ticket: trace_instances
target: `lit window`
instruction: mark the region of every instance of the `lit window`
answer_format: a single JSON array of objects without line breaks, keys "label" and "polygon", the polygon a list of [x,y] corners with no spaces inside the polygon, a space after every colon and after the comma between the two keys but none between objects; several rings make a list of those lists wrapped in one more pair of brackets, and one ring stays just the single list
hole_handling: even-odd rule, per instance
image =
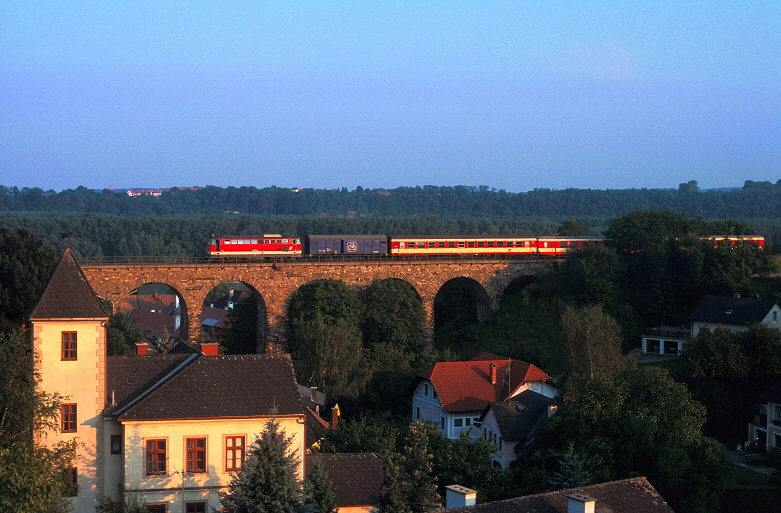
[{"label": "lit window", "polygon": [[77,332],[62,332],[62,360],[77,360]]},{"label": "lit window", "polygon": [[147,475],[166,474],[166,440],[147,440],[146,445],[146,471]]},{"label": "lit window", "polygon": [[77,432],[77,404],[61,404],[61,432]]},{"label": "lit window", "polygon": [[228,436],[226,439],[226,463],[225,467],[227,471],[236,471],[241,469],[245,453],[245,436]]},{"label": "lit window", "polygon": [[187,472],[196,473],[202,473],[206,471],[206,438],[188,438],[186,441],[186,458],[187,456],[186,468]]}]

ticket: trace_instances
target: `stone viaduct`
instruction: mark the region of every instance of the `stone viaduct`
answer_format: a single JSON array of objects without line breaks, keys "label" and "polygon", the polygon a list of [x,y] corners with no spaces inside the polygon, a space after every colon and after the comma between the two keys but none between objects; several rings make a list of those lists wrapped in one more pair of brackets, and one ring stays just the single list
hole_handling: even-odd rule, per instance
[{"label": "stone viaduct", "polygon": [[100,296],[115,304],[134,289],[146,283],[160,282],[172,287],[183,301],[182,338],[191,341],[199,341],[202,305],[209,291],[223,282],[242,282],[254,292],[260,306],[259,325],[259,342],[265,342],[265,352],[286,351],[287,305],[298,288],[309,282],[326,279],[338,279],[359,290],[374,280],[390,278],[400,279],[410,284],[420,297],[426,316],[426,336],[429,342],[433,341],[434,319],[434,299],[444,283],[456,278],[472,279],[477,291],[478,315],[481,320],[498,307],[501,296],[507,286],[515,279],[538,275],[550,262],[542,260],[476,260],[387,260],[326,261],[322,262],[301,261],[291,262],[204,263],[104,264],[83,264],[82,268],[93,290]]}]

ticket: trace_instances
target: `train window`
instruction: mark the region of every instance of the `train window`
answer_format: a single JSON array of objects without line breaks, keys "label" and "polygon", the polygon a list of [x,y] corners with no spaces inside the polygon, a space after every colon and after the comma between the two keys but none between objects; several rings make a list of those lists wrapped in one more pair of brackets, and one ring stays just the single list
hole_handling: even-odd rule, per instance
[{"label": "train window", "polygon": [[451,241],[447,243],[449,245],[446,247],[451,248],[455,248],[456,246],[454,241]]},{"label": "train window", "polygon": [[472,248],[476,247],[475,246],[475,242],[473,241],[468,241],[467,246],[467,247]]},{"label": "train window", "polygon": [[444,248],[446,247],[446,243],[444,242],[437,242],[437,247],[440,248]]},{"label": "train window", "polygon": [[460,248],[464,248],[465,247],[465,243],[463,241],[459,241],[458,243],[458,247]]},{"label": "train window", "polygon": [[478,243],[478,247],[482,248],[486,247],[486,242],[482,241],[479,241]]},{"label": "train window", "polygon": [[427,242],[418,242],[417,245],[418,248],[427,248]]}]

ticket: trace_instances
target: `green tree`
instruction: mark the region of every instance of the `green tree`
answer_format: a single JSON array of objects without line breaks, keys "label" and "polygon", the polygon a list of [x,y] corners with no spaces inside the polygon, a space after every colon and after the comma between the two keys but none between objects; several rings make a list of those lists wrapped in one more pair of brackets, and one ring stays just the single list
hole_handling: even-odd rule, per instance
[{"label": "green tree", "polygon": [[412,513],[420,513],[436,510],[439,497],[436,490],[435,478],[432,473],[432,466],[433,454],[429,451],[427,431],[424,423],[417,421],[410,425],[403,449],[402,456],[402,464],[404,472],[408,477],[407,503]]},{"label": "green tree", "polygon": [[32,306],[49,278],[56,262],[56,257],[52,248],[45,244],[43,240],[24,229],[9,230],[0,227],[0,330],[7,331],[21,327],[26,310]]},{"label": "green tree", "polygon": [[272,420],[267,423],[265,429],[254,441],[240,470],[232,475],[227,492],[221,494],[221,504],[225,509],[234,513],[293,513],[300,500],[301,488],[297,478],[299,458],[292,446],[292,437],[288,437],[279,428],[279,422]]},{"label": "green tree", "polygon": [[355,398],[362,392],[370,376],[370,370],[363,364],[363,350],[359,333],[343,319],[339,318],[332,324],[327,324],[321,315],[317,314],[314,318],[308,319],[300,318],[293,323],[295,336],[291,341],[291,351],[294,357],[302,359],[306,364],[305,377],[302,381],[322,389],[334,400],[342,398]]},{"label": "green tree", "polygon": [[558,468],[553,474],[547,488],[552,491],[580,487],[590,484],[590,479],[588,473],[583,469],[584,464],[582,460],[572,448],[571,446],[567,451],[563,453],[557,462]]},{"label": "green tree", "polygon": [[607,375],[616,374],[623,366],[624,362],[621,352],[620,328],[614,319],[605,313],[600,306],[593,305],[582,307],[564,307],[561,323],[563,327],[565,341],[569,351],[570,372],[576,382],[586,378],[592,378],[597,375]]},{"label": "green tree", "polygon": [[397,440],[400,436],[399,428],[393,418],[387,413],[376,415],[365,415],[355,419],[348,418],[340,421],[336,430],[327,430],[320,445],[320,451],[326,453],[348,453],[375,452],[387,459],[396,453]]},{"label": "green tree", "polygon": [[136,350],[135,344],[140,341],[147,341],[147,336],[146,332],[137,326],[137,321],[127,314],[120,312],[116,312],[109,317],[107,332],[108,352],[109,355],[121,355],[134,354]]},{"label": "green tree", "polygon": [[781,381],[781,331],[761,323],[750,326],[745,332],[733,332],[721,327],[712,332],[704,330],[684,344],[678,378],[688,385],[694,398],[707,406],[706,432],[731,445],[745,440],[745,419],[749,417],[755,399]]},{"label": "green tree", "polygon": [[582,223],[577,223],[574,219],[570,218],[566,218],[561,225],[556,231],[556,236],[584,236],[589,234],[589,229]]},{"label": "green tree", "polygon": [[336,511],[337,505],[337,496],[332,482],[324,466],[319,458],[315,458],[314,463],[304,483],[304,504],[312,507],[318,513],[332,513]]},{"label": "green tree", "polygon": [[404,486],[399,467],[392,459],[388,459],[384,467],[383,480],[378,505],[379,513],[410,513],[410,510],[406,503],[404,490]]},{"label": "green tree", "polygon": [[[347,326],[358,327],[360,318],[360,307],[354,292],[344,282],[339,280],[328,279],[312,282],[301,286],[291,300],[288,312],[289,318],[293,320],[312,320],[319,316],[326,325],[334,325],[340,319],[344,321]],[[295,326],[292,332],[295,336]]]},{"label": "green tree", "polygon": [[396,279],[374,280],[363,293],[362,302],[361,328],[363,333],[364,346],[371,348],[380,343],[389,344],[399,347],[406,351],[417,352],[423,350],[423,328],[425,320],[425,313],[420,299],[414,289],[406,282]]},{"label": "green tree", "polygon": [[36,444],[33,433],[42,431],[59,429],[58,419],[62,396],[43,392],[36,387],[37,377],[34,372],[34,361],[31,344],[23,334],[17,331],[0,335],[0,367],[3,371],[0,375],[0,510],[25,513],[64,512],[69,510],[68,500],[63,498],[73,486],[68,470],[72,467],[76,456],[76,442],[61,442],[49,447]]},{"label": "green tree", "polygon": [[727,465],[722,446],[714,440],[703,435],[701,430],[705,417],[705,407],[693,400],[685,385],[675,382],[664,370],[654,367],[633,367],[614,375],[600,375],[582,382],[574,400],[560,408],[558,414],[551,419],[553,427],[552,439],[562,448],[573,447],[584,463],[584,469],[598,482],[644,475],[676,511],[704,512],[718,510],[719,495],[723,488]]}]

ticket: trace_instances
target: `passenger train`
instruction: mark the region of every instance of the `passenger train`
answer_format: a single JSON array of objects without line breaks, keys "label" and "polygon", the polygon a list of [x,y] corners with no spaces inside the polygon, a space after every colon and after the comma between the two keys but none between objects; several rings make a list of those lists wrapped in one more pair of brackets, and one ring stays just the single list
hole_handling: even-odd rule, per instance
[{"label": "passenger train", "polygon": [[271,259],[281,257],[295,258],[308,257],[367,256],[371,255],[405,257],[432,256],[491,256],[508,255],[560,256],[585,245],[605,242],[603,237],[547,237],[487,236],[398,236],[376,235],[310,235],[303,238],[285,237],[279,234],[249,235],[212,237],[207,253],[211,257],[254,257]]},{"label": "passenger train", "polygon": [[[604,237],[595,236],[589,237],[480,236],[398,236],[376,235],[310,235],[303,238],[285,237],[279,234],[264,234],[211,237],[207,254],[211,257],[241,257],[263,259],[279,259],[311,257],[382,256],[406,258],[428,257],[483,256],[522,256],[561,257],[572,251],[591,244],[604,244]],[[708,236],[702,238],[712,240],[718,245],[727,241],[733,246],[742,242],[748,242],[763,250],[764,238],[760,236]]]}]

